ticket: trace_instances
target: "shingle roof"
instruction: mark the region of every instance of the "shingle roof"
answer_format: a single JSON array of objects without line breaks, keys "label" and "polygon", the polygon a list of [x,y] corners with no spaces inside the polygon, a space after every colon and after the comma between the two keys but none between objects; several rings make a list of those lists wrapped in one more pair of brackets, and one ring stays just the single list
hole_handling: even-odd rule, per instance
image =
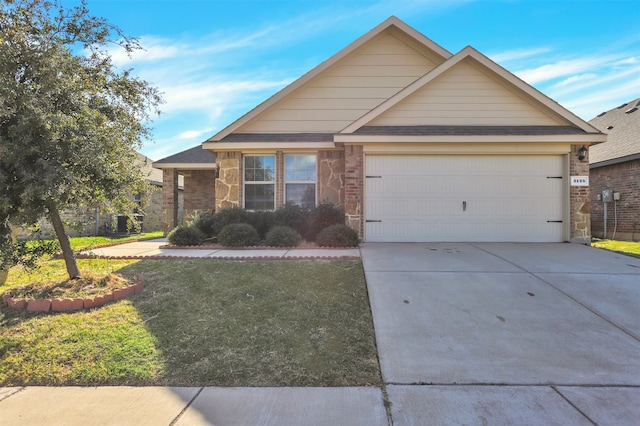
[{"label": "shingle roof", "polygon": [[591,147],[589,154],[589,161],[591,165],[596,165],[605,162],[609,163],[614,162],[619,162],[634,158],[640,158],[640,97],[636,99],[600,114],[588,122],[608,135],[606,142]]},{"label": "shingle roof", "polygon": [[244,133],[238,133],[236,134],[230,134],[223,138],[220,142],[333,142],[333,133],[258,133],[254,134]]},{"label": "shingle roof", "polygon": [[403,135],[407,136],[434,135],[553,135],[582,134],[586,133],[582,129],[570,126],[364,126],[354,132],[354,134],[369,135]]},{"label": "shingle roof", "polygon": [[207,150],[202,149],[202,145],[198,145],[162,159],[155,162],[155,164],[189,163],[208,164],[214,164],[216,160],[215,154]]}]

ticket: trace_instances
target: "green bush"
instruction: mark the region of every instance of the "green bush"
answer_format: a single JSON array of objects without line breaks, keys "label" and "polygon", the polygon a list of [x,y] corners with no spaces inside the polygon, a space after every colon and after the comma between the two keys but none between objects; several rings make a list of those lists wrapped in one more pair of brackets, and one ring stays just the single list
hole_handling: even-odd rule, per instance
[{"label": "green bush", "polygon": [[315,241],[319,232],[332,225],[339,224],[344,224],[345,220],[343,210],[335,207],[332,203],[321,203],[310,210],[307,225],[302,233],[305,239],[309,241]]},{"label": "green bush", "polygon": [[266,242],[268,246],[277,247],[295,247],[299,245],[301,238],[297,231],[290,227],[286,226],[273,226],[266,235]]},{"label": "green bush", "polygon": [[219,235],[222,230],[223,229],[230,224],[244,223],[246,224],[250,223],[249,215],[247,211],[240,207],[231,207],[227,208],[221,209],[214,214],[213,221],[215,225],[215,235]]},{"label": "green bush", "polygon": [[192,225],[199,229],[207,237],[212,237],[215,233],[215,218],[214,214],[210,213],[205,213],[197,216],[193,221]]},{"label": "green bush", "polygon": [[181,246],[198,245],[202,244],[202,243],[206,237],[204,233],[194,226],[190,226],[180,225],[172,230],[167,236],[167,239],[170,244]]},{"label": "green bush", "polygon": [[259,236],[257,230],[252,225],[245,223],[232,223],[223,228],[218,235],[218,243],[226,247],[239,247],[255,245],[259,240]]},{"label": "green bush", "polygon": [[273,224],[280,226],[286,226],[294,229],[299,232],[303,229],[308,218],[308,212],[304,211],[300,206],[292,203],[287,203],[282,206],[273,212]]},{"label": "green bush", "polygon": [[248,223],[254,227],[258,232],[261,239],[265,239],[267,234],[270,229],[274,224],[274,211],[256,210],[258,211],[251,211],[247,212],[248,218]]},{"label": "green bush", "polygon": [[323,247],[354,247],[359,244],[359,240],[357,232],[351,228],[345,225],[336,224],[328,227],[319,232],[316,239],[316,245]]}]

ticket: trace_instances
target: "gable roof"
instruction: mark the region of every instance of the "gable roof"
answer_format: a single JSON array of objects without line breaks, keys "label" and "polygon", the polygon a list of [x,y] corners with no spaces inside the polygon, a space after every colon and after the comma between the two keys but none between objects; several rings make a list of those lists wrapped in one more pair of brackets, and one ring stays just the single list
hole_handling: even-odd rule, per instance
[{"label": "gable roof", "polygon": [[188,149],[154,162],[153,167],[157,169],[174,168],[183,168],[187,163],[190,170],[203,169],[212,169],[216,168],[216,155],[210,151],[203,149],[202,145],[198,145],[189,149]]},{"label": "gable roof", "polygon": [[218,133],[207,140],[206,142],[211,142],[223,140],[227,136],[246,124],[295,91],[328,69],[366,43],[387,30],[397,29],[404,35],[409,37],[420,45],[427,48],[434,54],[440,57],[442,61],[451,57],[452,54],[396,17],[392,16],[386,20],[313,69],[283,89]]},{"label": "gable roof", "polygon": [[600,114],[588,122],[608,135],[606,142],[590,148],[589,155],[590,167],[596,167],[608,165],[640,158],[640,97]]},{"label": "gable roof", "polygon": [[554,101],[483,55],[471,46],[468,46],[423,76],[398,93],[343,129],[340,133],[345,134],[354,133],[360,128],[369,124],[400,103],[452,69],[453,67],[470,58],[483,69],[495,75],[547,110],[552,114],[564,121],[563,125],[573,125],[588,133],[600,133],[599,130],[558,104]]}]

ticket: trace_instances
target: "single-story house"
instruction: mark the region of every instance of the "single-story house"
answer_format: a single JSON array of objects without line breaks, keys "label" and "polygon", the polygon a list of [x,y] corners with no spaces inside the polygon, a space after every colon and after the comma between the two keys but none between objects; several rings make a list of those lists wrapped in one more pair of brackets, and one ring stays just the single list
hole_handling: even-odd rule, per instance
[{"label": "single-story house", "polygon": [[605,204],[607,210],[606,237],[624,240],[640,241],[640,97],[601,114],[588,122],[608,135],[607,142],[592,147],[589,154],[591,198],[591,219],[593,235],[600,238],[605,237],[605,222],[604,218]]},{"label": "single-story house", "polygon": [[177,225],[175,195],[171,192],[178,175],[185,175],[185,218],[190,210],[213,210],[230,206],[271,210],[291,201],[304,206],[328,201],[345,209],[345,223],[357,230],[365,242],[454,242],[459,241],[590,242],[590,210],[588,146],[606,141],[606,135],[469,46],[454,55],[397,18],[391,17],[198,146],[153,164],[164,172],[165,230]]}]

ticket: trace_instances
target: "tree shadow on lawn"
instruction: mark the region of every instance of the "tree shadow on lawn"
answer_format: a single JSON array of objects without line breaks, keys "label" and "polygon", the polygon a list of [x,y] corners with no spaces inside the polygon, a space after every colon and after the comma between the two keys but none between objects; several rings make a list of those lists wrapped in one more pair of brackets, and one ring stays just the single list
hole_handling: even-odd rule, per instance
[{"label": "tree shadow on lawn", "polygon": [[381,384],[372,320],[361,261],[311,260],[260,261],[204,260],[144,260],[121,269],[119,273],[141,273],[145,280],[145,290],[132,300],[146,328],[156,339],[155,345],[162,358],[164,372],[153,381],[157,384],[184,386],[373,386]]}]

